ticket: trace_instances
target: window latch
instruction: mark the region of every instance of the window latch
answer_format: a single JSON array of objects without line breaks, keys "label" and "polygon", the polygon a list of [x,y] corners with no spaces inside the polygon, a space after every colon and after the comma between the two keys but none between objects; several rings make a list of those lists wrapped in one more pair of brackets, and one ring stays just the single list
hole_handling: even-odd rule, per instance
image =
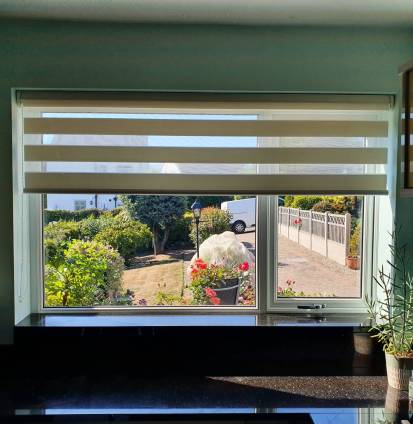
[{"label": "window latch", "polygon": [[312,304],[308,305],[298,305],[297,307],[298,309],[315,310],[327,308],[327,305],[325,304]]}]

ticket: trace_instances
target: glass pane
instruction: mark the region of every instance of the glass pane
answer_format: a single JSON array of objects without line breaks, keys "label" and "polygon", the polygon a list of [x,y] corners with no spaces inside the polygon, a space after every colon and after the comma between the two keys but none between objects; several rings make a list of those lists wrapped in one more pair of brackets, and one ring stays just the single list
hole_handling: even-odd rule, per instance
[{"label": "glass pane", "polygon": [[277,228],[278,249],[277,268],[278,284],[276,294],[277,298],[301,298],[306,297],[329,298],[361,298],[361,268],[363,223],[363,196],[311,196],[297,195],[295,196],[279,196]]},{"label": "glass pane", "polygon": [[235,196],[156,196],[84,194],[47,194],[43,199],[44,281],[44,305],[49,307],[134,306],[141,308],[154,307],[256,306],[255,278],[256,212],[256,197],[243,198]]}]

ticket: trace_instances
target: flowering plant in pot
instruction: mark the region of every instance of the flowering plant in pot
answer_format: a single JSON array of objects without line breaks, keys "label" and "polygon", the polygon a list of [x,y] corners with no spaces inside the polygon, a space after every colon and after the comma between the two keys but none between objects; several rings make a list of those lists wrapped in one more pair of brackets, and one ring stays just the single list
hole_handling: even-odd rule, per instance
[{"label": "flowering plant in pot", "polygon": [[231,266],[220,264],[207,264],[201,259],[197,259],[194,263],[190,265],[190,271],[191,283],[190,288],[192,292],[194,303],[199,304],[228,305],[234,305],[238,302],[238,297],[241,284],[244,284],[249,278],[249,266],[248,262],[244,262],[238,265]]},{"label": "flowering plant in pot", "polygon": [[408,270],[409,260],[406,249],[406,245],[399,245],[398,240],[400,229],[391,234],[390,248],[392,260],[387,261],[389,268],[386,272],[383,266],[379,270],[378,277],[373,278],[383,294],[379,295],[377,300],[366,298],[369,314],[373,322],[370,330],[374,333],[372,337],[376,338],[382,345],[386,358],[386,366],[389,386],[401,390],[407,390],[409,381],[413,368],[413,279]]}]

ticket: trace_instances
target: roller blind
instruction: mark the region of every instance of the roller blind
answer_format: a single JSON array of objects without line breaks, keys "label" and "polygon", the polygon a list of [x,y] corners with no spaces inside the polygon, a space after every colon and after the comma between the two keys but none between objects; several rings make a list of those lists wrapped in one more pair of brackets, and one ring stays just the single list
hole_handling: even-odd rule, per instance
[{"label": "roller blind", "polygon": [[157,194],[268,194],[320,193],[331,194],[386,194],[387,145],[389,109],[393,100],[387,96],[317,96],[232,94],[228,95],[191,93],[51,93],[21,92],[19,97],[23,110],[24,147],[23,151],[24,173],[24,191],[38,193],[126,193]]}]

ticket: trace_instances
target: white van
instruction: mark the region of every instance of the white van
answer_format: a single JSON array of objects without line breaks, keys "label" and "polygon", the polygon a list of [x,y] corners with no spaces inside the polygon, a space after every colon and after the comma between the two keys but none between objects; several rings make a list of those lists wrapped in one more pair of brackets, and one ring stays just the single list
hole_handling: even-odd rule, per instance
[{"label": "white van", "polygon": [[255,227],[256,213],[256,197],[252,198],[237,200],[229,201],[221,203],[221,209],[226,210],[230,213],[232,217],[231,222],[231,227],[233,232],[237,234],[244,232],[246,228]]}]

